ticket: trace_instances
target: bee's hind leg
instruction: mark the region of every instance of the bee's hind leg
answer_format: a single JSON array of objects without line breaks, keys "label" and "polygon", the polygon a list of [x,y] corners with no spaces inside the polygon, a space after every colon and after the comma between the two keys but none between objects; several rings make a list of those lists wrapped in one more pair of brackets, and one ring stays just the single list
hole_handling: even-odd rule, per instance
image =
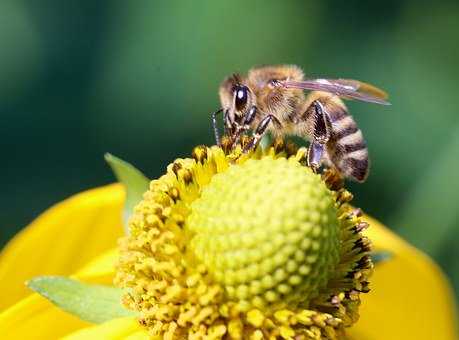
[{"label": "bee's hind leg", "polygon": [[315,172],[319,169],[325,149],[325,145],[319,143],[315,141],[314,141],[310,143],[307,154],[307,163],[310,168]]},{"label": "bee's hind leg", "polygon": [[323,105],[319,100],[315,100],[308,109],[312,109],[314,121],[313,122],[312,140],[310,145],[308,149],[307,161],[309,166],[314,170],[312,171],[317,171],[321,164],[322,159],[325,155],[325,151],[326,145],[330,138],[331,122],[329,116],[325,110]]},{"label": "bee's hind leg", "polygon": [[253,134],[250,140],[244,147],[243,152],[246,153],[256,148],[261,139],[267,131],[270,123],[274,123],[277,125],[281,126],[281,124],[277,118],[273,115],[267,115],[260,121]]}]

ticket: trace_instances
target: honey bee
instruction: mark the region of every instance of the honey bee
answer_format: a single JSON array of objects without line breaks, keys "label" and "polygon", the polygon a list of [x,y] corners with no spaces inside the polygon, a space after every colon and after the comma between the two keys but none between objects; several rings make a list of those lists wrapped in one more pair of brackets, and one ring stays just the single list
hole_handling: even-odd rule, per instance
[{"label": "honey bee", "polygon": [[[264,134],[270,131],[274,137],[283,137],[287,135],[295,135],[308,139],[310,143],[307,158],[308,165],[316,171],[323,163],[334,169],[342,176],[362,183],[367,178],[369,170],[369,160],[367,146],[362,133],[341,98],[357,100],[389,106],[386,93],[377,87],[360,81],[349,79],[306,79],[300,67],[293,65],[280,65],[278,66],[267,66],[250,69],[247,75],[234,74],[223,81],[219,89],[221,108],[212,114],[212,122],[216,141],[220,146],[220,137],[217,125],[217,114],[222,113],[226,135],[230,138],[232,147],[238,143],[242,135],[249,130],[253,131],[250,141],[245,145],[243,152],[247,152],[255,148]],[[311,90],[306,96],[304,90]]]}]

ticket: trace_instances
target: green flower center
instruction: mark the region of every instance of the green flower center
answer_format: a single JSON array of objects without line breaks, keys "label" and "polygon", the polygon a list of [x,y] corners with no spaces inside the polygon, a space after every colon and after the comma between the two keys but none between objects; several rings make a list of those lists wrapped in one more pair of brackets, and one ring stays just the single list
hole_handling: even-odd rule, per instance
[{"label": "green flower center", "polygon": [[253,307],[262,308],[267,305],[275,305],[276,309],[287,305],[291,307],[300,304],[306,307],[311,298],[316,297],[320,289],[324,287],[339,260],[339,226],[334,198],[321,179],[308,168],[283,158],[279,159],[266,158],[256,161],[250,160],[243,164],[229,168],[226,172],[215,175],[210,182],[203,190],[201,197],[193,203],[187,226],[194,236],[191,242],[191,248],[196,256],[207,268],[216,281],[222,284],[229,298],[238,302],[241,310],[247,310]]}]

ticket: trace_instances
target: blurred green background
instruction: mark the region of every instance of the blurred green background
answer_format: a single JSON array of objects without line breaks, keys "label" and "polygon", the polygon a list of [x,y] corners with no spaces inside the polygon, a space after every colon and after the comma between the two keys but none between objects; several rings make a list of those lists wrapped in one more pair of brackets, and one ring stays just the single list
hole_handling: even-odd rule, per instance
[{"label": "blurred green background", "polygon": [[0,246],[50,205],[82,190],[112,182],[113,177],[102,156],[108,151],[135,164],[151,177],[159,176],[173,159],[189,155],[193,145],[213,143],[209,115],[218,105],[217,87],[225,75],[261,64],[294,63],[303,67],[308,76],[345,77],[369,81],[387,90],[393,106],[387,107],[351,102],[349,106],[367,139],[372,160],[372,173],[364,185],[351,185],[358,205],[436,259],[459,291],[459,41],[459,1],[387,1],[383,2],[339,1],[137,1],[5,1],[0,2],[0,145],[2,156],[0,202]]}]

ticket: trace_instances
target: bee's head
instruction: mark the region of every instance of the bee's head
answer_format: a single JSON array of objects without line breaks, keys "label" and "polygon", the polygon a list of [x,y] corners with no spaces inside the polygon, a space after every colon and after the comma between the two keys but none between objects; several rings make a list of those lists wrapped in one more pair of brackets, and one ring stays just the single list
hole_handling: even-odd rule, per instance
[{"label": "bee's head", "polygon": [[242,119],[248,111],[255,103],[255,99],[253,93],[246,83],[245,79],[241,78],[239,74],[235,74],[225,79],[220,86],[220,92],[219,90],[220,99],[223,111],[228,113],[229,120],[234,123],[235,122],[240,123]]}]

